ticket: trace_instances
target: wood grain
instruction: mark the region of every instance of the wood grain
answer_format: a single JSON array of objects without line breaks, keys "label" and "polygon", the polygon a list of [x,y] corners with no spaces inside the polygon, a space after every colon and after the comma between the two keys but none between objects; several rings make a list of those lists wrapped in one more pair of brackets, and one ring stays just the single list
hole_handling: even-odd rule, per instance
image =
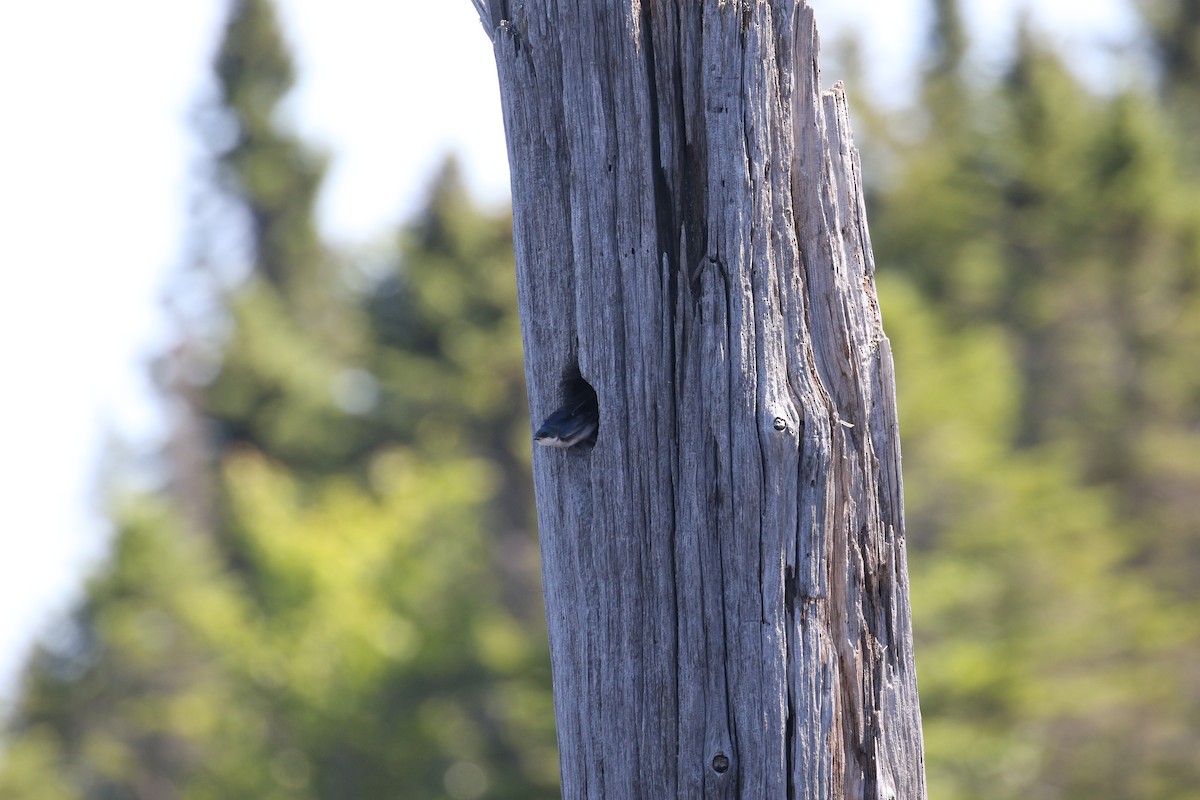
[{"label": "wood grain", "polygon": [[577,370],[598,392],[601,420],[596,446],[536,450],[534,465],[564,798],[924,798],[925,790],[905,557],[901,471],[891,354],[881,325],[859,165],[841,88],[819,91],[814,16],[805,2],[473,0],[495,47],[511,167],[520,305],[533,426],[560,405],[564,382]]}]

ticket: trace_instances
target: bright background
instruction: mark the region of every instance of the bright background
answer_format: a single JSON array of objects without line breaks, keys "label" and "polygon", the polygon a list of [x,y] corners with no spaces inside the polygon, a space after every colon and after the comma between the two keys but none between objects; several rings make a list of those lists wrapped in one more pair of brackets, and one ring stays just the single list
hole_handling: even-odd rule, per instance
[{"label": "bright background", "polygon": [[[103,556],[108,533],[100,486],[105,456],[116,442],[135,450],[153,448],[161,428],[147,366],[172,338],[161,295],[179,263],[188,219],[189,173],[199,154],[188,116],[211,87],[207,72],[224,14],[224,2],[196,0],[62,0],[0,5],[0,361],[16,380],[0,390],[0,696],[8,695],[33,637],[77,596],[88,566]],[[415,208],[442,155],[457,152],[475,191],[488,203],[506,200],[509,179],[491,49],[469,0],[342,0],[279,0],[282,18],[299,62],[300,82],[290,106],[291,121],[306,140],[321,143],[336,157],[320,205],[322,228],[333,243],[355,243],[386,232]],[[966,5],[980,71],[996,69],[1021,8],[1063,44],[1073,67],[1098,86],[1116,84],[1134,23],[1120,0],[1059,0],[1053,3],[977,0]],[[851,30],[861,33],[869,87],[847,87],[901,104],[908,93],[929,10],[918,0],[811,0],[826,43]],[[825,84],[839,78],[826,62]]]}]

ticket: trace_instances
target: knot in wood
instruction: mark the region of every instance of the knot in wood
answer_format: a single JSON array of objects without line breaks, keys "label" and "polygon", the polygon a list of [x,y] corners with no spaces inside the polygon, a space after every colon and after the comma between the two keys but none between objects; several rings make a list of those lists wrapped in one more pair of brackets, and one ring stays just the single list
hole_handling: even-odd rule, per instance
[{"label": "knot in wood", "polygon": [[711,766],[714,771],[719,774],[723,774],[728,771],[730,764],[729,758],[723,753],[718,752],[712,759]]}]

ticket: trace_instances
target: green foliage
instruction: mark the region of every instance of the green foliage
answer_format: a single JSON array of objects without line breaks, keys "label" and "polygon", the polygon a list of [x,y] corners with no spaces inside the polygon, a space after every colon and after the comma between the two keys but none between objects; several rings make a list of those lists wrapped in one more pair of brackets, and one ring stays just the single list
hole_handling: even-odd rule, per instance
[{"label": "green foliage", "polygon": [[[1004,332],[994,324],[952,329],[903,277],[880,277],[881,301],[897,358],[910,552],[909,564],[931,797],[1024,798],[1053,787],[1053,797],[1182,797],[1193,765],[1180,757],[1188,712],[1178,701],[1188,692],[1187,674],[1178,670],[1181,634],[1198,642],[1197,627],[1127,567],[1136,543],[1104,489],[1083,486],[1064,448],[1051,444],[1013,450],[1011,443],[1018,426],[1017,373]],[[1132,745],[1151,728],[1167,747],[1160,751]],[[1169,783],[1172,792],[1146,793],[1152,780]]]},{"label": "green foliage", "polygon": [[1163,478],[1138,450],[1148,426],[1160,420],[1197,445],[1188,421],[1195,418],[1200,376],[1178,368],[1197,347],[1195,313],[1200,306],[1197,261],[1200,256],[1200,198],[1194,185],[1180,178],[1179,150],[1160,111],[1144,98],[1129,93],[1109,99],[1088,97],[1058,61],[1025,34],[1004,85],[976,93],[973,130],[937,129],[902,157],[908,168],[890,190],[881,194],[874,228],[882,263],[904,272],[960,326],[981,320],[1002,322],[1017,351],[1022,410],[1017,440],[1027,445],[1053,440],[1071,443],[1092,480],[1117,482],[1129,503],[1142,503],[1147,489]]},{"label": "green foliage", "polygon": [[324,160],[291,136],[281,133],[276,123],[277,107],[294,82],[293,66],[279,30],[272,0],[234,0],[222,43],[213,65],[220,85],[220,107],[216,116],[224,127],[211,133],[218,152],[219,178],[242,205],[249,220],[259,274],[289,294],[291,300],[317,316],[311,322],[321,321],[324,304],[319,297],[296,295],[305,288],[315,289],[314,274],[324,266],[312,208],[325,171]]},{"label": "green foliage", "polygon": [[[407,399],[417,404],[396,408],[396,429],[433,445],[450,437],[476,444],[483,442],[495,453],[510,453],[528,441],[520,328],[517,316],[510,219],[508,215],[486,215],[471,207],[456,167],[451,161],[439,176],[426,211],[401,237],[400,247],[405,269],[389,271],[368,304],[375,334],[384,345],[377,367],[380,375],[411,388]],[[471,413],[462,419],[454,416],[458,404],[464,404]],[[455,397],[456,403],[446,404],[446,397]],[[462,394],[464,383],[471,389]]]},{"label": "green foliage", "polygon": [[398,788],[418,797],[441,797],[450,772],[463,770],[488,785],[488,797],[529,797],[553,790],[557,770],[544,643],[497,603],[481,526],[481,503],[493,487],[486,462],[456,461],[427,466],[399,448],[375,460],[371,493],[347,480],[333,480],[307,499],[286,471],[252,450],[231,454],[222,469],[243,563],[232,571],[210,537],[185,534],[168,511],[139,500],[126,514],[109,570],[89,586],[88,600],[58,650],[44,650],[30,672],[13,760],[2,774],[17,796],[25,779],[44,792],[34,770],[69,776],[62,796],[140,796],[153,785],[174,786],[188,798],[394,796]]},{"label": "green foliage", "polygon": [[[38,654],[28,673],[14,751],[17,768],[28,761],[53,767],[55,790],[69,797],[135,796],[151,787],[169,783],[196,761],[198,743],[214,733],[220,719],[216,709],[230,705],[230,688],[209,648],[189,623],[189,618],[222,606],[220,588],[211,583],[215,564],[200,540],[184,536],[162,504],[145,501],[125,512],[125,527],[115,542],[110,569],[88,586],[87,601]],[[38,784],[27,796],[40,797],[45,790]],[[14,779],[7,768],[0,782]]]},{"label": "green foliage", "polygon": [[1153,51],[1159,89],[1165,104],[1170,110],[1175,122],[1175,128],[1184,145],[1193,168],[1200,166],[1200,151],[1194,133],[1200,120],[1200,34],[1200,0],[1136,0],[1143,17]]},{"label": "green foliage", "polygon": [[[544,626],[538,595],[528,462],[529,446],[509,216],[485,214],[470,204],[452,164],[439,176],[424,216],[364,270],[323,248],[312,213],[324,164],[276,124],[277,106],[292,83],[291,64],[267,0],[236,1],[216,63],[222,103],[208,118],[217,185],[230,216],[245,219],[253,272],[220,298],[220,314],[203,340],[186,344],[162,369],[175,404],[190,414],[171,449],[173,481],[165,497],[137,497],[121,505],[111,561],[90,583],[82,608],[33,661],[7,740],[0,790],[3,797],[179,798],[535,798],[557,796],[557,760]],[[215,349],[222,355],[216,373],[189,359]]]},{"label": "green foliage", "polygon": [[[260,447],[304,471],[338,470],[372,432],[338,406],[337,388],[367,345],[359,316],[350,302],[330,302],[330,294],[337,292],[338,267],[319,241],[314,214],[316,196],[325,172],[324,160],[276,124],[278,105],[294,81],[291,59],[280,36],[271,0],[236,0],[214,65],[220,85],[220,104],[208,114],[217,186],[248,233],[254,268],[248,283],[226,300],[230,317],[220,373],[205,392],[205,414],[224,439]],[[210,238],[219,238],[218,231],[206,231]]]},{"label": "green foliage", "polygon": [[921,115],[936,122],[923,137],[879,159],[901,166],[891,182],[873,197],[872,223],[886,325],[897,357],[915,631],[932,798],[1170,798],[1198,796],[1200,736],[1194,665],[1200,657],[1200,536],[1199,375],[1193,367],[1200,348],[1200,197],[1170,107],[1143,93],[1089,94],[1028,29],[1021,29],[1012,66],[997,86],[981,85],[941,68],[930,73]]}]

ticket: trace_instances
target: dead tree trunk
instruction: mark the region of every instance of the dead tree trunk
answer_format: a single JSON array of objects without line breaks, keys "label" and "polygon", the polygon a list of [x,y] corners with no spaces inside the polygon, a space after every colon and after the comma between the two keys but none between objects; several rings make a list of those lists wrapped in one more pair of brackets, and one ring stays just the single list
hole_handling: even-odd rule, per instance
[{"label": "dead tree trunk", "polygon": [[906,572],[900,466],[891,354],[880,324],[859,170],[841,89],[818,91],[816,31],[808,4],[786,0],[474,0],[495,46],[511,164],[519,293],[532,416],[539,422],[585,379],[599,396],[598,440],[565,449],[536,448],[534,465],[564,798],[923,798],[925,790]]}]

